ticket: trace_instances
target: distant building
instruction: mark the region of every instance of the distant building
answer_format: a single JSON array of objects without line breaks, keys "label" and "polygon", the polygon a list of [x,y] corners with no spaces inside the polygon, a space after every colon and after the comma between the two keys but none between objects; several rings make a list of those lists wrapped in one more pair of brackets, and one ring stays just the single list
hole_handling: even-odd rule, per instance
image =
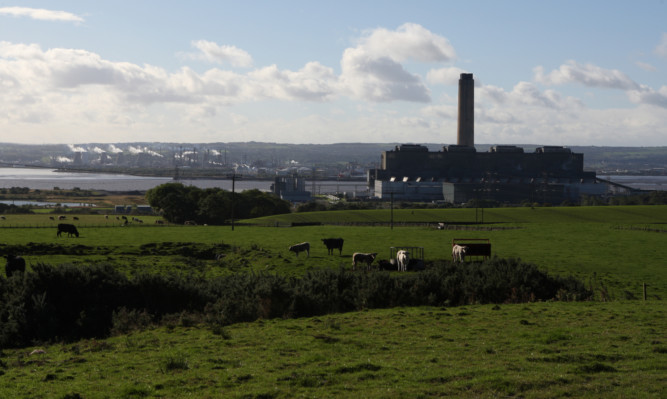
[{"label": "distant building", "polygon": [[525,201],[549,203],[560,203],[566,200],[577,200],[583,195],[603,195],[609,191],[608,183],[596,178],[596,173],[583,171],[583,154],[573,153],[569,148],[557,146],[540,146],[532,153],[525,153],[523,148],[507,145],[492,146],[487,152],[478,152],[474,146],[474,108],[472,104],[474,97],[474,82],[471,74],[461,74],[459,89],[459,124],[457,145],[444,145],[440,151],[430,151],[427,147],[416,144],[403,144],[381,154],[380,168],[368,170],[368,184],[375,189],[375,197],[419,201],[435,201],[442,200],[454,203],[464,203],[474,199],[514,203]]},{"label": "distant building", "polygon": [[312,199],[311,192],[305,190],[306,183],[305,179],[294,174],[290,176],[278,176],[274,178],[274,183],[270,186],[273,193],[282,199],[292,202],[307,202]]}]

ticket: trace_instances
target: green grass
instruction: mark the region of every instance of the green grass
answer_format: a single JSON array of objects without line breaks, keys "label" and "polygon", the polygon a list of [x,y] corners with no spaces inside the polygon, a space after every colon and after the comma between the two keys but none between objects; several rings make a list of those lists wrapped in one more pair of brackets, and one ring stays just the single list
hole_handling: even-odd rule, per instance
[{"label": "green grass", "polygon": [[[83,264],[108,263],[129,274],[144,272],[211,276],[239,272],[269,272],[297,276],[315,268],[350,266],[352,252],[378,252],[386,260],[391,246],[422,246],[427,260],[449,259],[452,238],[489,238],[496,256],[521,258],[553,274],[579,276],[596,294],[596,298],[605,302],[470,306],[455,308],[409,308],[377,310],[295,320],[265,320],[213,329],[175,320],[171,325],[101,340],[91,340],[40,347],[47,353],[28,355],[35,347],[0,351],[0,397],[47,398],[239,397],[250,398],[317,397],[501,397],[556,398],[560,397],[667,398],[667,314],[662,300],[667,296],[666,206],[634,207],[498,208],[484,210],[484,225],[462,225],[475,220],[475,209],[394,210],[395,228],[388,227],[390,210],[293,214],[251,221],[260,225],[288,225],[295,222],[324,224],[300,227],[214,226],[155,226],[154,218],[142,217],[147,223],[121,227],[117,221],[98,215],[79,215],[80,238],[56,237],[55,223],[45,215],[9,215],[0,223],[1,249],[19,249],[30,265],[38,262]],[[344,237],[344,256],[328,256],[320,238]],[[223,261],[174,253],[174,248],[225,253]],[[289,244],[311,241],[311,257],[295,256],[287,250]],[[642,283],[648,283],[649,301],[626,300],[642,296]],[[433,222],[450,222],[447,230],[434,229]],[[159,248],[158,243],[180,243]]]},{"label": "green grass", "polygon": [[[242,271],[264,271],[297,276],[313,268],[350,267],[352,252],[378,252],[380,259],[388,259],[391,246],[423,246],[426,260],[450,259],[451,243],[453,238],[487,238],[491,240],[493,254],[502,257],[515,257],[533,263],[552,274],[577,276],[593,288],[600,299],[641,299],[643,283],[647,283],[649,298],[667,298],[667,249],[665,245],[667,214],[667,206],[629,206],[621,207],[528,208],[498,208],[485,210],[485,220],[505,221],[483,225],[450,225],[447,230],[438,230],[428,224],[390,227],[386,225],[321,225],[288,228],[237,226],[233,232],[230,226],[157,226],[148,219],[146,223],[122,227],[114,220],[110,221],[99,215],[84,215],[76,222],[82,235],[78,238],[56,237],[55,224],[49,227],[0,229],[4,245],[23,245],[18,251],[31,263],[43,262],[52,264],[71,263],[87,264],[104,262],[112,264],[128,274],[143,272],[167,273],[172,272],[197,274],[211,276]],[[200,259],[169,253],[142,250],[142,245],[164,242],[183,243],[199,248],[226,245],[224,261],[215,261],[212,257]],[[394,216],[400,220],[464,220],[474,216],[475,209],[440,210],[401,210]],[[375,223],[387,215],[381,211],[360,211],[284,215],[295,218],[308,217],[308,222],[321,221],[325,217],[344,222],[363,219]],[[43,215],[11,215],[3,223],[19,226],[35,226],[45,222]],[[343,256],[328,256],[320,238],[341,237],[345,239]],[[288,246],[303,241],[311,242],[311,256],[307,259],[303,253],[298,257],[288,251]],[[25,245],[32,242],[63,247],[46,254],[27,251]]]},{"label": "green grass", "polygon": [[[515,223],[543,223],[586,222],[628,224],[662,224],[667,223],[667,206],[602,206],[598,207],[518,207],[477,209],[473,208],[431,209],[393,209],[393,223],[473,223],[477,222],[510,224]],[[253,224],[267,225],[271,226],[277,223],[318,223],[327,224],[382,223],[386,224],[390,223],[392,210],[387,209],[379,210],[332,211],[297,213],[271,216],[242,221]]]},{"label": "green grass", "polygon": [[350,313],[295,320],[264,320],[225,327],[223,331],[199,327],[164,327],[112,338],[40,347],[47,353],[28,355],[34,348],[2,351],[0,397],[60,398],[77,394],[85,398],[147,397],[250,398],[320,397],[415,398],[440,396],[466,398],[512,397],[539,398],[573,397],[582,398],[662,398],[667,394],[667,313],[662,302],[587,303],[538,303],[514,305],[491,305],[454,308],[404,308]]}]

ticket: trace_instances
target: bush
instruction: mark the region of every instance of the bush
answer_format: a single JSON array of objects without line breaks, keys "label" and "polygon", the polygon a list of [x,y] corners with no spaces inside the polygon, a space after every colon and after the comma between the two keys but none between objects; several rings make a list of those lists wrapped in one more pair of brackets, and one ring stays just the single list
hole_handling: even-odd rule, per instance
[{"label": "bush", "polygon": [[536,266],[513,259],[494,258],[480,263],[456,264],[446,261],[430,264],[423,272],[398,274],[386,272],[366,273],[329,269],[312,271],[300,278],[290,278],[273,274],[236,274],[209,280],[178,276],[142,275],[129,279],[109,266],[77,267],[69,265],[56,267],[40,264],[33,267],[33,272],[7,279],[0,278],[0,347],[29,345],[36,342],[102,337],[146,327],[157,321],[190,325],[204,319],[216,329],[232,323],[252,321],[260,318],[301,317],[374,308],[384,308],[397,306],[446,305],[450,306],[477,303],[512,303],[549,300],[588,300],[593,295],[575,278],[554,278],[538,270]]}]

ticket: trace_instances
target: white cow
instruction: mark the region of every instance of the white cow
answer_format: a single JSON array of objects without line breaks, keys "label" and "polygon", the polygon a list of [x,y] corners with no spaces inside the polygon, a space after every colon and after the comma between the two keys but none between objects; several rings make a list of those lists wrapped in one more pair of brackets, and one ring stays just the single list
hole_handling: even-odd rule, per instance
[{"label": "white cow", "polygon": [[460,262],[464,261],[464,258],[468,248],[467,246],[462,246],[457,244],[453,246],[452,251],[452,258],[453,262],[455,262],[460,261]]},{"label": "white cow", "polygon": [[397,253],[397,257],[398,271],[406,271],[410,260],[409,253],[409,251],[403,250],[399,250]]}]

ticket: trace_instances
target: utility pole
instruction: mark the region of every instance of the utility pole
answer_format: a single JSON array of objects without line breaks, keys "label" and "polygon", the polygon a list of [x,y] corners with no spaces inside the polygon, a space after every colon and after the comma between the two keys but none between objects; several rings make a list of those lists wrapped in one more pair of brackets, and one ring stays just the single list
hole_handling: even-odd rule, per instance
[{"label": "utility pole", "polygon": [[232,194],[231,215],[231,230],[234,231],[234,215],[235,195],[235,184],[236,174],[235,172],[231,175],[232,179]]}]

